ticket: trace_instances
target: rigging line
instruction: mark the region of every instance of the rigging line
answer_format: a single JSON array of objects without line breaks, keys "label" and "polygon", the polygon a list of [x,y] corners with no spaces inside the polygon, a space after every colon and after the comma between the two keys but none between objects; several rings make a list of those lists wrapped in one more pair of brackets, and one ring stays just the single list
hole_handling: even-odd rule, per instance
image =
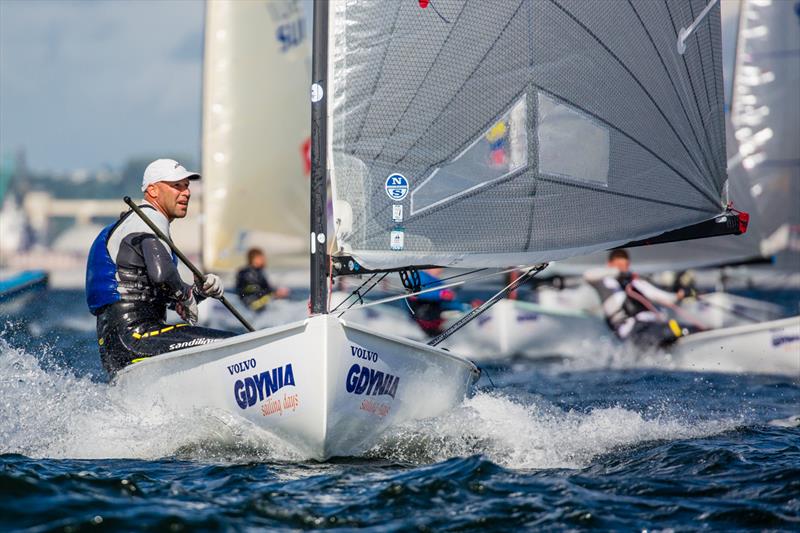
[{"label": "rigging line", "polygon": [[[695,107],[705,130],[705,123],[703,120],[703,114],[700,109],[693,78],[690,72],[684,55],[681,55],[681,57],[687,77],[688,77]],[[677,38],[677,30],[673,16],[669,4],[669,0],[665,0],[665,4],[669,15],[670,21]],[[707,132],[705,134],[710,148],[710,141]]]},{"label": "rigging line", "polygon": [[358,292],[373,279],[378,275],[378,273],[374,273],[358,287],[354,290],[343,300],[337,304],[338,305],[329,312],[333,313],[337,311],[342,305],[355,295],[358,295],[359,299],[362,295]]},{"label": "rigging line", "polygon": [[444,282],[461,277],[472,274],[488,270],[488,268],[479,268],[474,270],[458,274],[445,278],[439,279],[438,281],[425,284],[422,285],[423,288],[434,283],[439,283]]},{"label": "rigging line", "polygon": [[[454,279],[472,274],[478,273],[490,269],[488,268],[480,268],[472,270],[437,280],[438,281],[428,283],[420,286],[423,287],[427,287],[435,283],[440,283],[448,281]],[[390,286],[390,289],[395,290],[406,290],[402,287]],[[386,270],[385,274],[389,274],[390,272]]]},{"label": "rigging line", "polygon": [[[340,318],[345,312],[353,307],[356,303],[361,302],[363,306],[363,297],[367,294],[373,289],[387,276],[389,272],[384,272],[382,276],[371,285],[363,294],[359,294],[357,299],[356,299],[341,312],[338,316]],[[376,273],[373,277],[378,274]]]},{"label": "rigging line", "polygon": [[[526,267],[514,267],[512,268],[497,272],[493,272],[487,275],[481,276],[477,276],[473,278],[438,286],[416,292],[388,297],[366,303],[352,309],[353,310],[361,309],[408,298],[414,296],[440,290],[443,289],[462,285],[468,282],[473,281],[490,278],[490,277],[520,270]],[[343,311],[343,313],[352,310],[348,308]]]},{"label": "rigging line", "polygon": [[481,314],[487,310],[503,298],[510,292],[514,290],[524,283],[531,279],[548,266],[548,263],[544,263],[528,268],[528,270],[518,278],[513,280],[507,285],[488,300],[479,306],[474,308],[440,334],[428,341],[427,345],[436,346]]},{"label": "rigging line", "polygon": [[[382,77],[386,60],[392,43],[392,37],[395,33],[396,26],[399,19],[399,12],[403,4],[400,2],[396,2],[397,8],[384,52],[378,72],[375,78],[375,81],[369,94],[374,96],[377,87]],[[353,142],[353,146],[356,146],[360,141],[363,133],[364,127],[372,107],[373,102],[377,100],[377,98],[373,97],[367,99],[367,108],[364,113],[362,121],[357,136]]]},{"label": "rigging line", "polygon": [[[557,3],[556,0],[550,0],[550,2],[570,18],[598,43],[630,76],[635,83],[637,84],[657,110],[683,147],[689,157],[702,174],[703,170],[676,130],[674,126],[661,108],[640,80],[633,73],[627,65],[615,54],[610,49],[607,45],[584,24],[566,9]],[[711,172],[711,168],[706,168],[705,171]]]},{"label": "rigging line", "polygon": [[[668,70],[660,49],[656,45],[652,36],[635,7],[632,0],[628,0],[629,4],[644,30],[650,42],[657,54],[661,64],[674,91],[691,131],[698,146],[701,144],[695,128],[695,124],[689,116],[688,111],[673,78]],[[704,151],[701,150],[705,164],[710,170],[711,166]]]},{"label": "rigging line", "polygon": [[[437,52],[436,56],[430,64],[420,83],[414,93],[408,101],[402,113],[395,123],[390,133],[384,138],[388,140],[393,136],[420,91],[426,84],[428,77],[433,70],[434,65],[436,65],[438,60],[454,32],[454,28],[458,25],[459,20],[466,9],[467,2],[462,7],[450,31]],[[383,153],[383,151],[387,144],[385,139],[379,152],[373,159],[378,160]]]}]

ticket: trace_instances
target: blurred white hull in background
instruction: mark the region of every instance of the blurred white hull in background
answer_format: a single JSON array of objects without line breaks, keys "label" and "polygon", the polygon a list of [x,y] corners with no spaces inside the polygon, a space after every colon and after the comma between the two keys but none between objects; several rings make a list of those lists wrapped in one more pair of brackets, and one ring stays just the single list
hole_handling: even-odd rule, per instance
[{"label": "blurred white hull in background", "polygon": [[785,374],[800,379],[800,316],[773,321],[727,328],[692,334],[680,339],[668,349],[671,361],[677,368],[685,370],[742,373]]}]

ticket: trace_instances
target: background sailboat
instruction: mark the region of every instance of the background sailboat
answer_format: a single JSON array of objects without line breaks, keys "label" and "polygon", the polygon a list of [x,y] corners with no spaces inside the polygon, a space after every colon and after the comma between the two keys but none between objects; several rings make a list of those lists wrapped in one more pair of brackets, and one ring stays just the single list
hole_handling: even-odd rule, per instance
[{"label": "background sailboat", "polygon": [[[793,3],[744,0],[741,4],[735,74],[733,84],[731,118],[737,150],[729,162],[732,182],[738,185],[752,202],[758,222],[754,242],[759,254],[775,257],[770,274],[780,279],[788,272],[797,272],[800,267],[800,246],[797,238],[800,221],[800,160],[797,153],[800,140],[800,109],[797,105],[797,96],[800,92],[800,13]],[[691,336],[679,341],[671,351],[677,366],[698,370],[800,374],[800,315],[788,318],[749,324]]]},{"label": "background sailboat", "polygon": [[308,195],[309,187],[309,115],[307,93],[310,80],[310,57],[309,24],[303,2],[296,0],[255,1],[209,0],[206,10],[203,104],[202,166],[203,174],[203,262],[206,269],[227,272],[242,266],[247,249],[254,246],[264,248],[274,266],[303,264],[307,247]]}]

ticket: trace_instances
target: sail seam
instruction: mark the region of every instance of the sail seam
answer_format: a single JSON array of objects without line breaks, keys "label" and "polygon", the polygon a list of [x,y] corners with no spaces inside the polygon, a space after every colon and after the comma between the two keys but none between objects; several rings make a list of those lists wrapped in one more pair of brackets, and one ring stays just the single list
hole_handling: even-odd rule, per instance
[{"label": "sail seam", "polygon": [[[535,169],[534,173],[535,179],[588,190],[601,191],[605,193],[667,206],[683,208],[705,213],[717,213],[720,202],[714,199],[685,176],[659,155],[617,126],[607,121],[588,110],[535,84],[529,84],[532,88],[558,100],[562,101],[590,116],[627,138],[657,159],[679,177],[692,187],[711,204],[712,208],[708,209],[625,193],[619,191],[558,178],[549,178]],[[447,200],[438,205],[426,209],[422,212],[408,217],[408,222],[416,220],[451,207],[455,204],[468,199],[478,194],[512,180],[526,173],[530,168],[530,164],[503,178]],[[427,175],[435,166],[445,164],[449,159],[445,159],[428,166],[423,174]],[[373,238],[385,233],[383,229],[365,233],[366,238]],[[530,89],[527,85],[521,92],[514,96],[513,101],[518,100],[519,96]],[[388,210],[390,206],[385,206],[380,212]],[[487,125],[483,125],[478,131],[483,131]],[[466,145],[472,141],[467,141],[462,146]]]},{"label": "sail seam", "polygon": [[[353,151],[355,151],[357,145],[360,141],[363,133],[365,123],[366,123],[372,108],[372,104],[377,99],[369,97],[366,111],[365,112],[357,135],[353,143]],[[383,75],[385,64],[393,39],[390,36],[386,45],[377,76],[373,85],[373,90],[371,94],[375,95],[375,89],[378,85]],[[390,35],[394,36],[396,27],[400,15],[396,15],[393,20]],[[398,1],[397,6],[398,6],[397,10],[398,14],[401,5]]]},{"label": "sail seam", "polygon": [[[667,67],[660,50],[656,45],[649,30],[644,23],[635,6],[631,0],[628,0],[632,10],[642,26],[657,55],[674,91],[689,126],[689,128],[698,146],[702,145],[696,132],[695,125],[689,116],[687,108]],[[706,154],[701,149],[701,153],[707,168],[710,172],[712,164],[708,161]]]},{"label": "sail seam", "polygon": [[[681,55],[681,59],[683,63],[685,71],[689,81],[696,109],[704,129],[705,129],[705,122],[703,119],[703,114],[700,108],[693,78],[687,64],[685,55]],[[671,24],[676,37],[677,39],[677,30],[673,16],[669,5],[669,1],[665,0],[665,4],[669,15]],[[705,132],[706,141],[708,145],[709,150],[711,145],[707,132]],[[708,172],[711,172],[710,167]]]},{"label": "sail seam", "polygon": [[[471,73],[465,79],[456,92],[457,93],[461,90],[474,73],[478,70],[487,56],[494,48],[510,24],[516,14],[525,2],[520,2],[516,9],[496,38],[486,51],[481,59]],[[434,120],[431,120],[429,125],[418,135],[417,140],[393,163],[396,165],[405,158],[408,154],[419,142],[430,129],[451,105],[453,101],[451,100],[441,110]],[[437,55],[426,73],[422,83],[418,88],[414,95],[410,100],[403,113],[397,121],[392,131],[387,137],[388,140],[392,136],[416,97],[420,88],[424,85],[424,81],[433,69],[433,67],[446,44],[447,40],[445,40]],[[441,165],[452,158],[448,157],[440,160],[428,166],[423,174],[426,175],[436,166]],[[465,149],[474,140],[474,136],[465,141],[455,152],[459,153]],[[519,174],[516,172],[497,181],[497,184],[506,182]],[[492,117],[483,127],[484,129],[496,121],[496,117]],[[515,96],[513,100],[517,100],[525,91],[525,87]],[[453,25],[455,27],[460,19],[464,9],[463,8]],[[376,196],[380,196],[381,192],[376,191],[371,194],[371,199]],[[382,153],[386,145],[385,141],[376,159],[377,160]],[[466,193],[458,198],[464,198],[471,197],[473,194]],[[414,215],[410,215],[409,220],[415,219]],[[485,187],[479,187],[478,190],[485,190]],[[439,209],[432,207],[431,212]],[[443,206],[450,204],[447,201]],[[452,30],[448,37],[452,34]]]},{"label": "sail seam", "polygon": [[[509,18],[508,22],[504,25],[502,30],[498,32],[497,36],[470,73],[464,80],[455,93],[458,94],[472,77],[473,74],[482,66],[484,61],[489,54],[495,47],[500,40],[511,23],[524,2],[520,2],[514,12]],[[452,100],[448,104],[444,106],[434,120],[431,120],[427,128],[417,136],[417,140],[393,163],[397,164],[405,158],[408,154],[419,142],[430,129],[451,105]],[[473,140],[470,140],[461,146],[466,146]],[[524,88],[518,93],[517,97],[524,92]],[[493,123],[490,120],[488,124]],[[447,161],[447,158],[442,161]],[[416,94],[413,96],[416,98]]]},{"label": "sail seam", "polygon": [[386,139],[383,143],[379,152],[375,157],[376,160],[380,159],[386,146],[386,140],[391,139],[411,106],[414,102],[420,91],[426,84],[428,78],[454,32],[454,30],[457,26],[460,19],[466,8],[467,3],[465,3],[455,20],[450,31],[437,52],[436,56],[432,61],[427,70],[420,83],[412,96],[408,101],[403,111],[400,115],[391,131],[386,137]]},{"label": "sail seam", "polygon": [[[703,56],[703,48],[701,45],[699,33],[697,31],[693,31],[700,61],[701,70],[703,74],[702,78],[707,100],[706,101],[710,111],[717,107],[712,105],[711,98],[705,74],[705,66]],[[714,145],[718,144],[718,138],[716,134],[716,130],[712,130],[711,135],[714,139],[708,138],[708,130],[705,119],[705,113],[700,117],[704,127],[703,128],[709,144],[714,143]],[[690,13],[694,19],[694,10],[691,2],[689,2]],[[711,19],[706,18],[706,22],[708,26],[709,33],[711,30],[710,23]],[[719,173],[720,169],[716,161],[714,161],[715,170]],[[716,91],[714,94],[714,104],[718,104]],[[716,71],[714,71],[714,79],[716,85]],[[711,153],[713,153],[713,146],[710,145]]]},{"label": "sail seam", "polygon": [[[720,107],[719,103],[720,99],[720,90],[717,81],[717,66],[715,56],[712,49],[711,57],[713,73],[714,87],[714,106],[709,105],[711,110],[718,110]],[[719,147],[723,148],[722,153],[725,154],[725,144],[724,131],[720,131],[719,128],[715,128],[714,131],[716,141]],[[709,37],[714,34],[711,24],[712,20],[710,18],[706,20],[708,28]],[[717,164],[717,168],[721,175],[726,175],[726,168],[720,168]],[[724,106],[724,92],[723,94],[723,108]]]},{"label": "sail seam", "polygon": [[[630,76],[632,79],[641,89],[658,111],[677,139],[699,172],[702,174],[703,170],[669,119],[650,93],[638,78],[623,61],[584,24],[566,9],[554,0],[549,1],[568,16],[599,44]],[[712,168],[706,168],[705,170],[710,173]],[[719,204],[718,200],[715,205]]]}]

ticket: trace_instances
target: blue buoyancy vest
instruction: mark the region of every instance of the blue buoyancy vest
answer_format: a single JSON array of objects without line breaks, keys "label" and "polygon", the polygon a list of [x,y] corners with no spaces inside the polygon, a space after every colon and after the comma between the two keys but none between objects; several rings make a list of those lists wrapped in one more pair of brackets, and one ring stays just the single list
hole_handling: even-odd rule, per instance
[{"label": "blue buoyancy vest", "polygon": [[[126,219],[134,213],[129,211],[121,216],[119,220],[105,227],[100,233],[91,246],[87,262],[86,281],[86,292],[87,304],[92,314],[98,315],[103,307],[123,300],[128,301],[147,301],[152,302],[159,299],[158,291],[149,282],[146,271],[141,267],[137,267],[127,264],[123,266],[119,265],[109,252],[109,244],[111,236]],[[177,266],[177,258],[173,251],[171,255],[172,263]],[[140,207],[146,208],[151,206],[145,205]]]},{"label": "blue buoyancy vest", "polygon": [[96,238],[91,246],[87,262],[86,279],[86,296],[88,306],[92,314],[97,315],[100,309],[105,306],[120,300],[120,294],[118,290],[117,273],[117,267],[108,250],[108,240],[113,230],[124,220],[125,215],[121,219],[105,227]]}]

